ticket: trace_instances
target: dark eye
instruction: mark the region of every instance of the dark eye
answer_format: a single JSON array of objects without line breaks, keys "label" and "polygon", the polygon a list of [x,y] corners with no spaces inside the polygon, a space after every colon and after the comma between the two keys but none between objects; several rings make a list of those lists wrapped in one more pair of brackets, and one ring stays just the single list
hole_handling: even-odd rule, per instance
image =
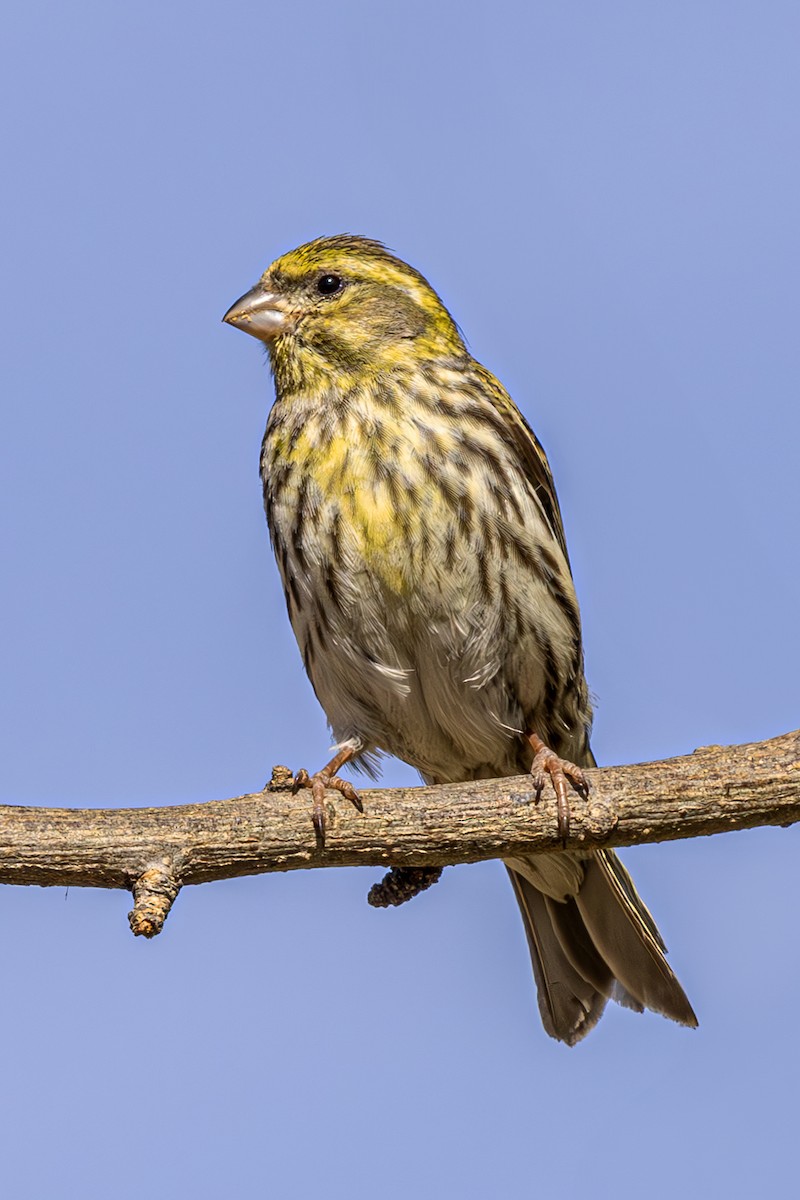
[{"label": "dark eye", "polygon": [[324,295],[332,295],[342,289],[343,281],[339,276],[331,274],[327,274],[320,277],[317,282],[317,288],[320,293]]}]

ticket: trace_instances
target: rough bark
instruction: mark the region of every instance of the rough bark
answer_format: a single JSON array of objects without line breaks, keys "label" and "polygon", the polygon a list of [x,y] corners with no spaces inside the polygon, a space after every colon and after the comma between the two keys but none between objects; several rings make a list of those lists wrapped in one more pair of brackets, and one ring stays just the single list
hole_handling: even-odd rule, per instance
[{"label": "rough bark", "polygon": [[[291,773],[276,767],[271,790],[230,799],[175,807],[123,809],[74,809],[0,806],[0,883],[125,888],[134,892],[133,932],[151,937],[159,931],[180,886],[258,873],[317,867],[367,865],[427,867],[561,849],[554,796],[547,791],[537,805],[528,776],[437,787],[362,791],[363,815],[341,797],[329,795],[326,847],[318,846],[310,818],[310,793],[291,794]],[[618,847],[769,825],[788,825],[800,820],[800,730],[764,742],[730,747],[708,746],[682,758],[587,771],[591,789],[588,799],[574,795],[567,848]]]}]

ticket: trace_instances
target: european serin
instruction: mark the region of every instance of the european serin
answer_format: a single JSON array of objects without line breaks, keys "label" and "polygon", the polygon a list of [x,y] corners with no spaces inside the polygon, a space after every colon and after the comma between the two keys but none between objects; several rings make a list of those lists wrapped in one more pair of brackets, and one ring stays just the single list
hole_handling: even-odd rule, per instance
[{"label": "european serin", "polygon": [[[317,775],[298,779],[312,788],[317,829],[324,836],[324,789],[332,786],[359,804],[355,789],[336,774],[346,762],[371,768],[377,752],[389,752],[416,767],[428,784],[501,777],[532,771],[538,791],[549,774],[556,789],[562,833],[567,822],[567,780],[585,789],[582,767],[595,764],[589,743],[592,713],[584,674],[580,620],[556,493],[544,450],[495,376],[471,357],[452,318],[425,278],[375,241],[343,234],[316,240],[280,257],[224,319],[267,344],[277,392],[262,446],[261,471],[267,520],[303,662],[338,743],[333,760]],[[664,942],[616,854],[603,850],[591,853],[564,852],[513,859],[506,863],[523,916],[545,1030],[572,1045],[596,1024],[609,997],[640,1012],[647,1007],[690,1026],[697,1023],[690,1004],[666,960]]]}]

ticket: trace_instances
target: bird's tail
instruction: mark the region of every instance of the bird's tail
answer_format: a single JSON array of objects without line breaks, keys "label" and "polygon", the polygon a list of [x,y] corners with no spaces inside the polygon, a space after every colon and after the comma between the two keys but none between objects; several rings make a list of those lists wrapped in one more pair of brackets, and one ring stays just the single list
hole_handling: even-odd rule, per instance
[{"label": "bird's tail", "polygon": [[613,851],[602,850],[583,856],[565,853],[510,859],[506,863],[521,910],[530,949],[542,1021],[549,1035],[573,1046],[596,1025],[609,998],[638,1011],[648,1008],[692,1028],[698,1022],[684,991],[665,959],[666,947],[627,870]]}]

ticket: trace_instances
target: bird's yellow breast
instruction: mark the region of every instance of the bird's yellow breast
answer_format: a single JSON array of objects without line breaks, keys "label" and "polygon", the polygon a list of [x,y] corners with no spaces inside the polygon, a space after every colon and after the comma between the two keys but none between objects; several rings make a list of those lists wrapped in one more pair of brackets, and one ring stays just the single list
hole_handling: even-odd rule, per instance
[{"label": "bird's yellow breast", "polygon": [[418,425],[405,414],[400,417],[355,409],[333,420],[329,411],[310,414],[299,429],[279,430],[265,442],[266,472],[280,465],[294,482],[284,499],[288,507],[302,503],[297,493],[302,483],[308,519],[328,528],[335,519],[343,561],[340,565],[352,572],[367,571],[390,592],[401,596],[415,587],[421,560],[413,549],[421,547],[430,529],[445,530],[454,516],[425,467],[426,455],[455,453],[456,443],[446,427],[432,431],[430,424]]}]

